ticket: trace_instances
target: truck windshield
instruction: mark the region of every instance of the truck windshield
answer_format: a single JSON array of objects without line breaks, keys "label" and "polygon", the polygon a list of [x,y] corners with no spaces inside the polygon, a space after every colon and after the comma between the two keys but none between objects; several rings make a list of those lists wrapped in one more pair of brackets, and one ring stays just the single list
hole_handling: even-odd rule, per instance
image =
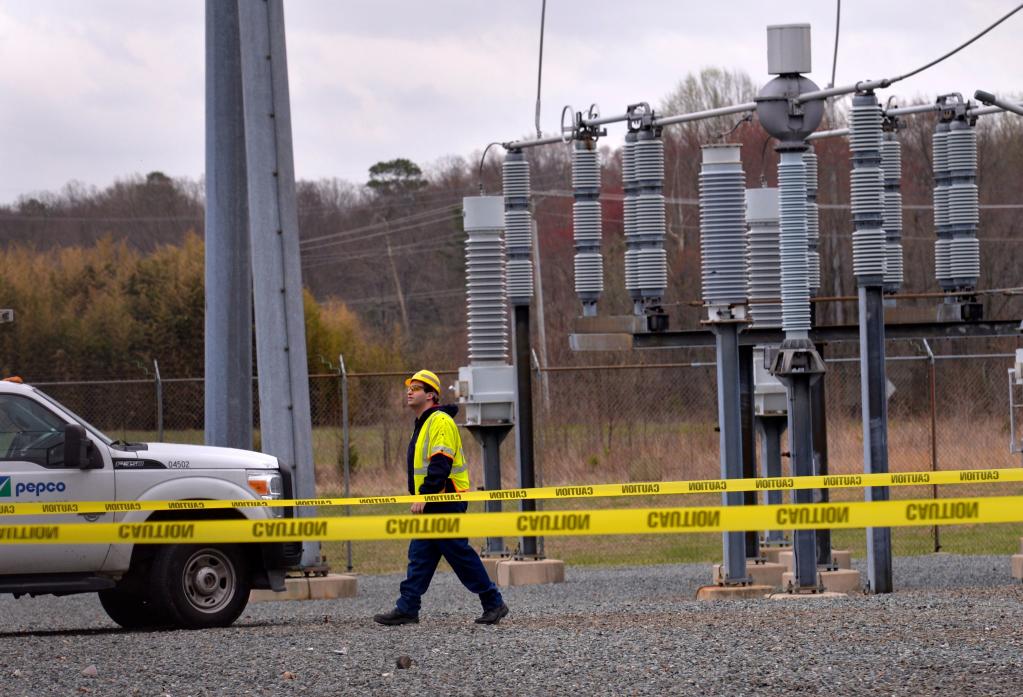
[{"label": "truck windshield", "polygon": [[101,431],[90,424],[66,406],[54,399],[38,388],[31,388],[42,398],[57,408],[68,414],[94,436],[109,447],[113,441]]}]

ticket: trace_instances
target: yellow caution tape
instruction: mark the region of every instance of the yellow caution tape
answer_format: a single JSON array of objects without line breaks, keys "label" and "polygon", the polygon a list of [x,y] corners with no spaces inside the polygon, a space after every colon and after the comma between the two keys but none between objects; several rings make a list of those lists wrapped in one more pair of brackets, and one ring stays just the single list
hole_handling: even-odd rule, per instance
[{"label": "yellow caution tape", "polygon": [[0,544],[77,543],[105,544],[222,543],[484,537],[532,535],[564,536],[689,533],[781,529],[861,528],[1023,522],[1023,496],[1003,497],[789,505],[628,509],[561,512],[441,514],[252,520],[183,521],[127,524],[109,523],[87,523],[44,525],[0,525]]},{"label": "yellow caution tape", "polygon": [[17,515],[114,513],[136,511],[156,511],[207,510],[231,508],[333,506],[394,504],[424,502],[511,501],[533,499],[553,499],[696,494],[781,490],[894,486],[947,485],[1023,482],[1023,469],[1007,468],[1001,469],[938,471],[899,473],[679,481],[560,486],[424,495],[415,495],[263,500],[259,499],[225,500],[41,502],[25,503],[0,503],[0,517]]}]

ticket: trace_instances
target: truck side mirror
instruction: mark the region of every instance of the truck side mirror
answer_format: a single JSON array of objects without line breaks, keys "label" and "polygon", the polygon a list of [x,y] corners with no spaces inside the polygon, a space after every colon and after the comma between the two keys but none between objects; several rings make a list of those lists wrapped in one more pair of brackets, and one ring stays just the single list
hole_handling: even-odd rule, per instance
[{"label": "truck side mirror", "polygon": [[94,446],[87,436],[85,429],[80,424],[65,424],[64,431],[63,458],[65,467],[71,468],[88,469],[95,468],[92,457]]}]

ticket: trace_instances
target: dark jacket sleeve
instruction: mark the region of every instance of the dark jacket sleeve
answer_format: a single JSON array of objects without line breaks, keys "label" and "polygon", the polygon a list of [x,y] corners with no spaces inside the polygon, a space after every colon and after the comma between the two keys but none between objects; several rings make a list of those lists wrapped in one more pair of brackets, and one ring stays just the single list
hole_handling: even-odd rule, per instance
[{"label": "dark jacket sleeve", "polygon": [[430,458],[426,476],[419,489],[419,494],[432,494],[441,493],[445,490],[447,481],[450,476],[452,465],[452,459],[443,454],[437,453]]}]

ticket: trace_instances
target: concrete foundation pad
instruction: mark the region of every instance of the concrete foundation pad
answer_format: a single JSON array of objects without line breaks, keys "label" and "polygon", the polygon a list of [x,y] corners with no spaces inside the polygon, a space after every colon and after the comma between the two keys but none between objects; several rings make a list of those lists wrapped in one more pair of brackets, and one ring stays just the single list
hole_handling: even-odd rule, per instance
[{"label": "concrete foundation pad", "polygon": [[779,556],[784,552],[790,552],[792,547],[788,545],[782,546],[772,546],[760,545],[760,553],[767,562],[772,563],[780,563]]},{"label": "concrete foundation pad", "polygon": [[508,557],[481,557],[481,560],[492,582],[497,584],[499,579],[498,572],[498,568],[500,564],[510,560]]},{"label": "concrete foundation pad", "polygon": [[1016,579],[1023,580],[1023,554],[1016,554],[1011,557],[1011,561],[1012,577]]},{"label": "concrete foundation pad", "polygon": [[716,585],[701,587],[697,592],[696,599],[706,601],[761,599],[771,594],[775,590],[773,586],[761,585],[727,586]]},{"label": "concrete foundation pad", "polygon": [[850,596],[844,593],[828,592],[822,592],[820,593],[774,593],[768,596],[768,599],[773,600],[810,601],[831,600],[848,600]]},{"label": "concrete foundation pad", "polygon": [[[832,549],[832,560],[834,564],[838,569],[843,570],[851,569],[851,552],[844,550],[836,550]],[[785,565],[789,572],[794,572],[794,553],[790,548],[783,551],[778,554],[778,563]]]},{"label": "concrete foundation pad", "polygon": [[249,602],[258,602],[296,600],[316,600],[352,597],[357,596],[357,580],[355,576],[344,574],[330,574],[324,577],[292,577],[286,579],[286,589],[282,592],[277,592],[267,589],[254,590],[250,592]]},{"label": "concrete foundation pad", "polygon": [[[754,563],[747,560],[746,569],[747,574],[756,585],[764,585],[778,588],[782,588],[782,577],[787,568],[781,564],[768,562],[760,563]],[[712,572],[712,583],[719,585],[722,581],[723,564],[714,564]]]},{"label": "concrete foundation pad", "polygon": [[502,587],[556,583],[563,583],[565,579],[565,566],[563,561],[554,559],[545,559],[541,560],[504,560],[497,566],[497,585]]},{"label": "concrete foundation pad", "polygon": [[[850,569],[841,569],[834,571],[818,571],[818,578],[825,591],[844,594],[855,593],[862,591],[862,584],[859,571]],[[795,581],[795,573],[787,572],[783,575],[781,588],[788,589]]]}]

